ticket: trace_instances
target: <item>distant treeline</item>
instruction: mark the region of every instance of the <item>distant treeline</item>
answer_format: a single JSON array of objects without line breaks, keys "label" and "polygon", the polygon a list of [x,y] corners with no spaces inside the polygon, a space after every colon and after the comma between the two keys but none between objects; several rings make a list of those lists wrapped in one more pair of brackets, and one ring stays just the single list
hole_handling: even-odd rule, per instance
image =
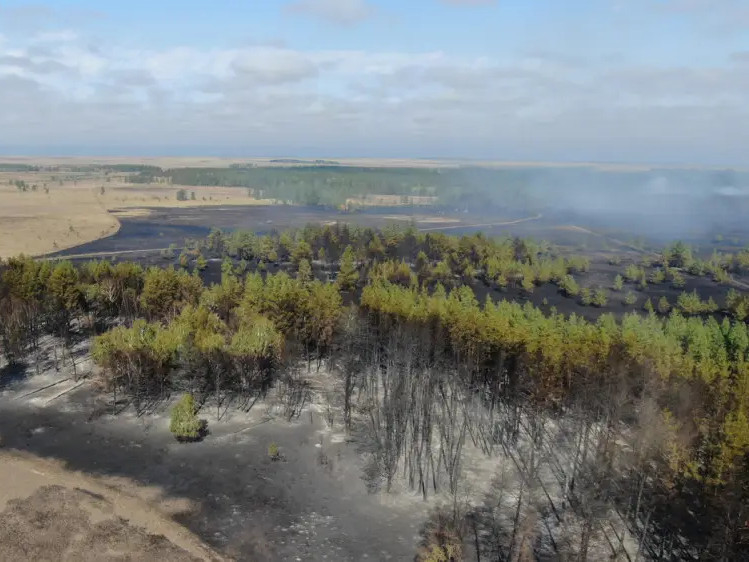
[{"label": "distant treeline", "polygon": [[549,210],[638,214],[643,211],[655,212],[679,200],[681,210],[692,209],[727,215],[736,215],[735,210],[746,204],[740,196],[744,193],[743,186],[749,184],[749,174],[728,170],[691,170],[669,169],[634,170],[605,170],[591,166],[558,167],[526,166],[496,168],[472,166],[433,168],[396,168],[341,166],[332,162],[279,159],[275,161],[293,166],[258,166],[251,164],[234,164],[229,167],[202,168],[186,167],[160,170],[151,166],[132,175],[131,180],[136,183],[172,183],[176,185],[238,187],[251,189],[252,195],[302,205],[338,207],[355,205],[357,199],[369,194],[403,196],[433,196],[433,203],[444,208],[484,213],[534,213]]},{"label": "distant treeline", "polygon": [[313,166],[275,167],[242,167],[235,165],[229,168],[176,168],[162,171],[148,169],[132,176],[131,181],[138,183],[151,183],[162,177],[177,185],[242,187],[253,189],[257,196],[276,199],[298,204],[320,206],[342,206],[349,199],[371,194],[406,196],[435,196],[439,205],[485,210],[507,209],[530,210],[537,208],[538,204],[528,187],[537,171],[521,169],[501,170],[482,168],[389,168],[337,166],[317,160]]},{"label": "distant treeline", "polygon": [[304,164],[327,165],[341,165],[338,161],[331,160],[317,159],[311,161],[309,160],[305,160],[289,158],[279,158],[270,160],[271,163],[298,164]]},{"label": "distant treeline", "polygon": [[158,174],[162,171],[160,167],[151,165],[127,164],[115,164],[111,165],[103,165],[98,168],[106,171],[128,173],[142,173],[146,174],[149,173]]},{"label": "distant treeline", "polygon": [[40,170],[39,166],[34,166],[25,164],[11,163],[0,163],[0,171],[5,172],[36,172]]}]

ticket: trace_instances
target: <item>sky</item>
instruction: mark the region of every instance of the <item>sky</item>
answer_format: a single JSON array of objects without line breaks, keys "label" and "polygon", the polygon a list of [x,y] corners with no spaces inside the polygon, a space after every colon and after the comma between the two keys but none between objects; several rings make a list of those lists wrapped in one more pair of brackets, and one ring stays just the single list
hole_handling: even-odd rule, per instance
[{"label": "sky", "polygon": [[465,158],[516,161],[586,161],[747,166],[749,158],[749,0],[108,0],[62,0],[32,3],[0,0],[0,153],[37,155],[178,155],[344,157]]}]

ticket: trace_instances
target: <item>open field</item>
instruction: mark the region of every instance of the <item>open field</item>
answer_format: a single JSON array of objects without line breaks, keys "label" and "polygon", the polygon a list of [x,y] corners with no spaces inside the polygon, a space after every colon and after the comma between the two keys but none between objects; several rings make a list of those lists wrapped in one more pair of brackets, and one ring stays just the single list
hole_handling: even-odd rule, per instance
[{"label": "open field", "polygon": [[[117,217],[149,214],[142,208],[189,208],[220,205],[224,206],[264,204],[272,204],[272,201],[250,198],[243,189],[219,187],[185,187],[189,198],[194,192],[195,200],[177,201],[177,193],[182,186],[166,186],[137,185],[115,181],[105,182],[103,178],[86,178],[64,181],[62,185],[51,177],[56,174],[26,173],[0,173],[0,258],[19,254],[40,255],[76,246],[112,235],[121,227]],[[37,189],[21,192],[7,181],[23,181]]]}]

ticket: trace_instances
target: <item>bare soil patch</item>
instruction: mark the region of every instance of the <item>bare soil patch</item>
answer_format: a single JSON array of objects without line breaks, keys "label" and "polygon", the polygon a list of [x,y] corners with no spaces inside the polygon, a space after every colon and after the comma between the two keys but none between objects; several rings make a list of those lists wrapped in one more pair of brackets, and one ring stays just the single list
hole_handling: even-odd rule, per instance
[{"label": "bare soil patch", "polygon": [[139,487],[130,484],[127,488],[67,470],[59,463],[41,459],[27,454],[5,452],[0,455],[0,478],[4,483],[0,491],[0,560],[58,561],[119,560],[124,559],[174,561],[222,560],[222,558],[185,529],[137,495]]}]

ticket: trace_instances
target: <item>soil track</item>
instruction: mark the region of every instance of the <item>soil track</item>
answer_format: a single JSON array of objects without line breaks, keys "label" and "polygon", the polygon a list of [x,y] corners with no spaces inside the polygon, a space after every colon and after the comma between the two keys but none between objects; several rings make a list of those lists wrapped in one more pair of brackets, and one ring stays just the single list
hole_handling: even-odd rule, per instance
[{"label": "soil track", "polygon": [[490,223],[472,224],[463,224],[424,228],[417,229],[422,232],[447,230],[456,229],[477,229],[489,227],[493,227],[510,226],[541,219],[544,216],[540,213],[532,217],[529,217],[508,221]]}]

